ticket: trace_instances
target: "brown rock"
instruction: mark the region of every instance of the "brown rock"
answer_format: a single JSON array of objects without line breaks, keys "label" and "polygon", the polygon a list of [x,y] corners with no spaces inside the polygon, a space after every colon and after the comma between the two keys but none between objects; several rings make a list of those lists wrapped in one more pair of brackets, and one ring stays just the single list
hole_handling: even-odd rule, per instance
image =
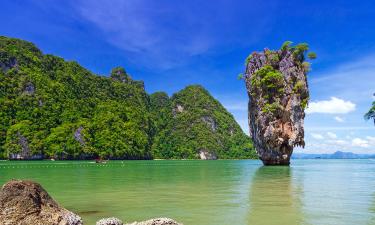
[{"label": "brown rock", "polygon": [[59,206],[39,184],[31,181],[13,180],[5,184],[0,191],[0,224],[3,225],[82,225],[82,221],[79,216]]},{"label": "brown rock", "polygon": [[254,52],[248,59],[244,78],[249,98],[249,118],[250,134],[257,152],[260,158],[265,165],[289,165],[291,155],[295,146],[300,146],[304,147],[304,119],[305,115],[304,111],[309,97],[308,86],[306,76],[309,64],[304,62],[304,55],[307,50],[302,50],[298,52],[298,48],[286,48],[281,50],[273,51],[266,49],[262,52]]}]

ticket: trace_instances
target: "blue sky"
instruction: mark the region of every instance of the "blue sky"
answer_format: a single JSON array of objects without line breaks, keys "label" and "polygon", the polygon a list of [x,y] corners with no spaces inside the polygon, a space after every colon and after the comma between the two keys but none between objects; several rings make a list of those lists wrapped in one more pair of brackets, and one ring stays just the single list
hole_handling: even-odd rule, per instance
[{"label": "blue sky", "polygon": [[276,49],[286,40],[309,43],[310,49],[316,52],[319,57],[312,63],[312,70],[308,77],[311,99],[305,123],[306,148],[295,151],[308,153],[331,152],[339,150],[361,153],[375,153],[375,128],[373,122],[363,120],[363,115],[368,109],[374,99],[375,85],[375,6],[372,0],[354,1],[317,0],[313,1],[255,1],[217,0],[213,1],[127,0],[98,1],[70,0],[65,1],[43,0],[38,1],[2,0],[0,35],[15,37],[33,42],[45,52],[76,61],[96,74],[105,75],[115,66],[124,66],[134,79],[144,80],[149,93],[161,90],[171,94],[190,84],[200,84],[207,88],[233,115],[247,134],[247,96],[243,81],[237,79],[237,75],[244,71],[244,60],[251,51],[259,51],[266,47]]}]

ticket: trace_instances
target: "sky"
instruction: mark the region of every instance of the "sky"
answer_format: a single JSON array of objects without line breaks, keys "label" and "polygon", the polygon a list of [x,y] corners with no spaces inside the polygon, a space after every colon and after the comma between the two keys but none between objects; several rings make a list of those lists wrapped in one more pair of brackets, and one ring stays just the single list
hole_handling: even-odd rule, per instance
[{"label": "sky", "polygon": [[114,0],[108,1],[68,0],[64,1],[44,0],[1,0],[0,35],[19,38],[33,42],[45,53],[57,55],[66,59],[76,61],[96,74],[107,76],[112,67],[123,66],[134,79],[145,80],[146,92],[165,91],[170,95],[191,84],[199,84],[203,86],[231,112],[243,129],[248,135],[247,108],[248,98],[243,80],[237,80],[238,74],[244,73],[244,60],[252,51],[260,51],[265,48],[278,49],[286,39],[295,43],[308,42],[311,50],[317,53],[318,58],[312,62],[312,70],[308,75],[310,94],[310,102],[305,120],[305,149],[295,149],[301,153],[331,153],[337,151],[351,151],[355,153],[375,153],[375,127],[373,121],[365,121],[363,115],[367,112],[375,98],[375,3],[371,0],[354,1],[350,0],[337,1],[333,0],[296,1],[232,0],[179,1],[161,0]]}]

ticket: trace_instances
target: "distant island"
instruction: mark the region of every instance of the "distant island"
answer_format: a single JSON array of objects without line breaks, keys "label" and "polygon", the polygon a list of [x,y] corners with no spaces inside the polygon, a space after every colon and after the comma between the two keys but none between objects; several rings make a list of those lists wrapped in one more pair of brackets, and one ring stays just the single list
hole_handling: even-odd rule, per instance
[{"label": "distant island", "polygon": [[331,154],[311,154],[299,153],[295,153],[292,155],[292,159],[364,159],[375,158],[375,154],[356,154],[351,152],[347,152],[337,151]]},{"label": "distant island", "polygon": [[251,139],[243,131],[230,113],[200,85],[191,85],[169,97],[165,92],[159,92],[151,94],[146,93],[143,82],[134,80],[122,67],[113,68],[109,76],[98,76],[79,65],[77,62],[67,61],[59,57],[42,53],[33,43],[0,35],[0,159],[92,159],[96,158],[109,159],[230,159],[257,158]]}]

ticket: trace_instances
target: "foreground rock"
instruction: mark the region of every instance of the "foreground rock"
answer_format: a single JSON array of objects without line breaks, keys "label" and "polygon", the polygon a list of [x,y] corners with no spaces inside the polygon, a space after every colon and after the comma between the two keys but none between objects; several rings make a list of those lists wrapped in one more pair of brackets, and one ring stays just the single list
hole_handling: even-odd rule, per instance
[{"label": "foreground rock", "polygon": [[0,224],[3,225],[82,225],[82,221],[79,216],[59,206],[40,185],[34,182],[30,181],[12,180],[3,186],[0,192]]},{"label": "foreground rock", "polygon": [[[305,56],[308,49],[307,44],[301,44],[291,47],[289,42],[285,42],[280,50],[274,51],[266,49],[262,52],[254,52],[248,57],[244,76],[249,99],[249,118],[250,134],[253,140],[257,153],[265,165],[289,165],[291,155],[295,146],[300,146],[304,147],[304,126],[303,124],[305,115],[304,110],[307,106],[309,95],[306,75],[309,70],[310,63],[305,62]],[[314,59],[316,53],[308,53],[309,58]]]},{"label": "foreground rock", "polygon": [[96,222],[96,225],[123,225],[123,223],[120,219],[112,217],[110,218],[104,218]]},{"label": "foreground rock", "polygon": [[151,219],[146,221],[140,222],[136,222],[128,224],[125,225],[184,225],[182,224],[177,222],[171,219],[167,218],[157,218],[155,219]]},{"label": "foreground rock", "polygon": [[[5,184],[0,191],[0,225],[83,225],[82,219],[77,215],[64,208],[60,207],[38,183],[30,181],[12,180]],[[134,222],[126,225],[184,225],[168,218],[157,218],[141,222]],[[122,221],[119,219],[113,217],[111,218],[105,218],[97,221],[96,225],[124,225]]]},{"label": "foreground rock", "polygon": [[183,225],[169,218],[159,218],[151,219],[146,221],[129,223],[125,224],[120,220],[116,218],[105,218],[98,221],[97,221],[96,225]]}]

